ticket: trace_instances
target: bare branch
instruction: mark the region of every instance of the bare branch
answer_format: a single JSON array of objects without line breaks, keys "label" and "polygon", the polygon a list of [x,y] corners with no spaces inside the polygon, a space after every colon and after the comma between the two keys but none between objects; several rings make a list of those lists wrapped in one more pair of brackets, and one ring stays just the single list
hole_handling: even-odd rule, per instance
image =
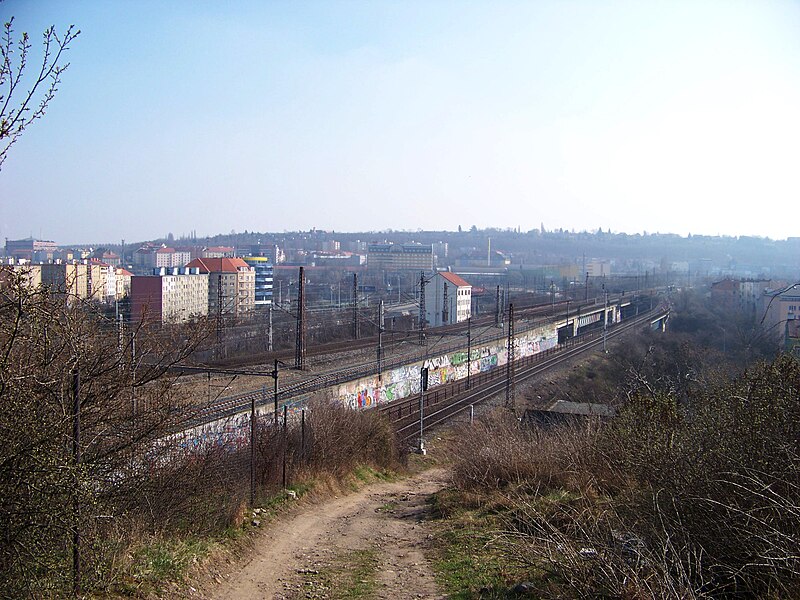
[{"label": "bare branch", "polygon": [[68,67],[70,63],[62,63],[62,56],[69,48],[69,44],[81,33],[73,25],[69,26],[63,36],[59,36],[54,26],[49,27],[43,34],[43,56],[38,72],[34,74],[26,92],[21,87],[25,82],[25,77],[28,72],[28,57],[32,46],[27,33],[21,35],[15,49],[12,18],[4,24],[0,47],[0,126],[0,170],[10,149],[29,126],[44,115],[49,104],[55,96],[61,81],[61,75]]}]

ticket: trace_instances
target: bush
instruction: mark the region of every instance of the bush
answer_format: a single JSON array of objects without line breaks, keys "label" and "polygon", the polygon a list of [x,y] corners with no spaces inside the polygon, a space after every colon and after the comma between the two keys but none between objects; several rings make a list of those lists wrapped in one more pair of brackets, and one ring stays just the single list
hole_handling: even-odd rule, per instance
[{"label": "bush", "polygon": [[455,485],[469,493],[480,487],[500,490],[508,497],[504,540],[509,558],[547,574],[548,586],[556,582],[561,594],[626,598],[725,596],[791,598],[800,595],[800,366],[792,357],[783,357],[757,367],[736,380],[683,395],[643,387],[610,423],[599,428],[527,431],[501,419],[492,419],[462,436],[456,448]]}]

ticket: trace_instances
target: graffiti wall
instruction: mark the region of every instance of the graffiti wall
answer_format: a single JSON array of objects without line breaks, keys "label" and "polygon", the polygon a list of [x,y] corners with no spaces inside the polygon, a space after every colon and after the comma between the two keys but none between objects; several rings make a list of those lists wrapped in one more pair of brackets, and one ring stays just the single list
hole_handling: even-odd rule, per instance
[{"label": "graffiti wall", "polygon": [[[341,384],[333,395],[345,405],[357,409],[369,407],[416,395],[420,390],[420,370],[424,367],[429,368],[428,383],[430,388],[466,378],[468,365],[471,365],[471,374],[476,375],[507,364],[507,351],[505,339],[498,339],[487,344],[472,348],[471,361],[468,360],[466,349],[416,362],[385,372],[380,380],[377,375]],[[518,357],[527,357],[557,346],[557,331],[555,325],[547,325],[524,333],[517,337],[517,345],[516,352]]]},{"label": "graffiti wall", "polygon": [[[420,370],[423,366],[429,369],[429,388],[466,378],[468,365],[471,365],[471,375],[477,375],[507,364],[506,339],[499,338],[486,344],[478,345],[471,350],[471,362],[465,349],[437,356],[385,371],[380,379],[375,375],[341,384],[331,390],[331,397],[354,409],[362,409],[417,395],[420,390]],[[185,451],[196,452],[210,446],[235,448],[249,445],[250,423],[250,414],[248,410],[185,431],[169,438]],[[555,324],[528,331],[516,337],[516,353],[521,359],[557,346],[557,332]],[[288,416],[297,418],[307,399],[300,396],[288,406]],[[273,417],[272,406],[261,406],[257,408],[258,417]]]}]

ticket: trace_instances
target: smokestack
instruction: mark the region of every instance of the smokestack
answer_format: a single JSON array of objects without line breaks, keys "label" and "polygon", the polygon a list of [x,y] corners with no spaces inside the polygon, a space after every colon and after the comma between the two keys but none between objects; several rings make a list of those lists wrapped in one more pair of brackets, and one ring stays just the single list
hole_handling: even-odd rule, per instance
[{"label": "smokestack", "polygon": [[491,239],[489,236],[488,240],[487,259],[487,267],[491,267]]}]

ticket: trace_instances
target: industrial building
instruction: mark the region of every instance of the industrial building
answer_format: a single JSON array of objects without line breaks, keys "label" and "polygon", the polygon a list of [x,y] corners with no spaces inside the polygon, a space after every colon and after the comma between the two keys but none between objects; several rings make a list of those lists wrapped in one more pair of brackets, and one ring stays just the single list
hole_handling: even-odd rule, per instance
[{"label": "industrial building", "polygon": [[431,244],[368,244],[367,249],[367,268],[371,271],[378,271],[383,270],[389,272],[407,270],[416,270],[431,271],[433,267],[433,252]]},{"label": "industrial building", "polygon": [[449,272],[439,272],[426,283],[426,320],[430,326],[440,326],[465,321],[471,317],[471,294],[472,286],[459,275]]},{"label": "industrial building", "polygon": [[14,258],[16,260],[24,260],[30,262],[44,263],[53,260],[55,255],[58,251],[57,245],[53,241],[39,240],[32,238],[27,238],[20,240],[10,240],[6,239],[5,248],[6,256]]}]

